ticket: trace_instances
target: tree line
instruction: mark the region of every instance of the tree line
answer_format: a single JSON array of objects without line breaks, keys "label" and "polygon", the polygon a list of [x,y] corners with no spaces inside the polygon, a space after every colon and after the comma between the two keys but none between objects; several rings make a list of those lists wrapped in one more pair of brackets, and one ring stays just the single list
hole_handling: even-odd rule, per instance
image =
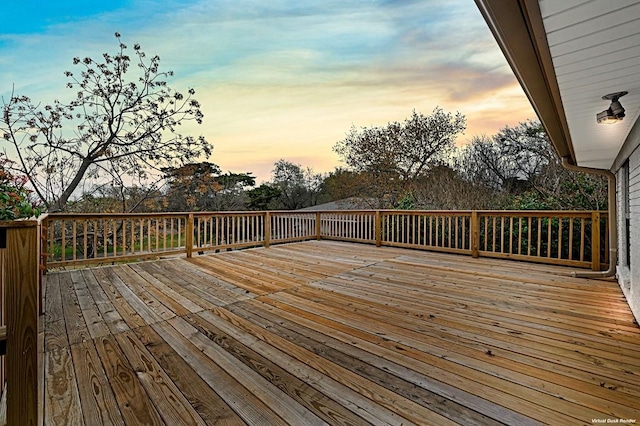
[{"label": "tree line", "polygon": [[73,100],[43,106],[22,95],[12,93],[8,100],[3,98],[0,131],[7,147],[0,159],[0,183],[3,189],[0,211],[4,218],[28,215],[35,207],[46,211],[115,212],[297,209],[347,198],[362,208],[438,209],[606,209],[606,182],[601,178],[564,170],[540,123],[530,120],[515,126],[505,126],[495,135],[474,136],[464,147],[456,147],[455,142],[467,128],[464,114],[446,112],[437,106],[429,115],[414,111],[403,122],[389,122],[386,126],[352,128],[333,147],[345,165],[325,174],[316,173],[311,168],[282,159],[274,163],[271,180],[258,186],[251,172],[222,172],[218,165],[209,161],[213,147],[205,138],[185,135],[179,130],[186,123],[202,124],[203,116],[193,88],[182,91],[171,89],[166,82],[174,73],[161,70],[159,56],[148,57],[136,43],[132,54],[116,32],[117,46],[115,53],[104,53],[98,61],[88,57],[73,59],[74,71],[66,71],[67,87],[74,92]]}]

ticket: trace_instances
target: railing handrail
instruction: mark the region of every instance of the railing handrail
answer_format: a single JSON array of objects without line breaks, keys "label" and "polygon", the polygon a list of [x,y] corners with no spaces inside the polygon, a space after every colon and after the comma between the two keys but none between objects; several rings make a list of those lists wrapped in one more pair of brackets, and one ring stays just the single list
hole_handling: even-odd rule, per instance
[{"label": "railing handrail", "polygon": [[[537,215],[556,215],[560,214],[575,215],[590,215],[592,212],[597,211],[603,214],[608,214],[607,210],[523,210],[493,209],[484,210],[480,209],[475,210],[473,209],[466,210],[420,209],[404,210],[394,209],[355,209],[343,210],[337,209],[335,210],[270,210],[256,211],[250,210],[244,211],[240,210],[226,211],[160,212],[142,212],[120,213],[113,212],[101,213],[67,213],[63,212],[49,213],[45,213],[33,220],[42,221],[43,219],[65,217],[65,218],[80,217],[86,218],[91,217],[117,217],[172,216],[188,216],[189,214],[210,216],[211,215],[263,215],[267,212],[271,214],[306,214],[310,215],[319,213],[323,214],[372,213],[378,212],[383,213],[412,214],[428,213],[439,214],[469,214],[474,211],[480,214],[501,214],[526,215],[530,214]],[[23,222],[21,220],[14,222]]]}]

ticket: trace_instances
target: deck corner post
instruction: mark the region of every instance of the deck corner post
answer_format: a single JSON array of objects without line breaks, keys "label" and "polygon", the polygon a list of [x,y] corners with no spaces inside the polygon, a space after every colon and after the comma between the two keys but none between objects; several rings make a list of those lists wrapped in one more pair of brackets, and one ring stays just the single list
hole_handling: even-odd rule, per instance
[{"label": "deck corner post", "polygon": [[7,425],[36,425],[38,421],[38,361],[37,357],[39,296],[38,292],[40,269],[38,228],[37,223],[7,228],[7,254],[5,266],[5,285],[7,333],[6,375],[7,385]]},{"label": "deck corner post", "polygon": [[600,227],[601,214],[600,211],[592,211],[592,225],[591,230],[592,234],[591,237],[592,245],[591,249],[592,265],[592,271],[598,271],[601,269],[600,254],[601,250]]},{"label": "deck corner post", "polygon": [[471,252],[473,258],[479,258],[480,234],[479,230],[480,226],[480,223],[478,211],[471,211]]},{"label": "deck corner post", "polygon": [[194,217],[193,213],[189,213],[186,223],[186,229],[185,244],[186,254],[187,258],[191,258],[193,254],[194,238],[193,240],[194,234]]},{"label": "deck corner post", "polygon": [[271,230],[271,215],[269,211],[266,211],[264,217],[264,248],[268,248],[270,244]]},{"label": "deck corner post", "polygon": [[322,237],[321,232],[321,212],[319,211],[317,212],[316,213],[316,238],[317,240],[321,240]]},{"label": "deck corner post", "polygon": [[381,214],[380,210],[376,210],[375,213],[375,234],[376,246],[380,248],[382,241],[382,229]]}]

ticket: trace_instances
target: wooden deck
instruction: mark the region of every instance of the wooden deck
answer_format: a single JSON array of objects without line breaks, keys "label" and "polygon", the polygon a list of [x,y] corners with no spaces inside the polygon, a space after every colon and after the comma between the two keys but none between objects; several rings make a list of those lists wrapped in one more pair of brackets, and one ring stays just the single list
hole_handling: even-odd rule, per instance
[{"label": "wooden deck", "polygon": [[482,424],[592,424],[594,419],[640,419],[640,332],[616,282],[570,278],[566,268],[337,242],[311,241],[300,243],[210,255],[52,273],[46,276],[46,296],[41,339],[43,343],[41,402],[45,425],[158,424],[176,425],[206,424],[295,425],[332,424]]}]

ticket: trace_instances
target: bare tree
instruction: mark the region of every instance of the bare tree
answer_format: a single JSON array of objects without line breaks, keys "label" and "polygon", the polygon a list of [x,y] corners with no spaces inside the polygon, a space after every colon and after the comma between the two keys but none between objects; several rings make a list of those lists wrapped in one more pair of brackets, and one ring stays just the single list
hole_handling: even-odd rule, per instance
[{"label": "bare tree", "polygon": [[67,103],[55,100],[52,105],[41,106],[25,96],[20,96],[13,93],[8,101],[3,100],[3,111],[0,129],[4,139],[10,142],[19,172],[28,176],[30,185],[48,211],[63,211],[73,194],[88,193],[97,181],[144,181],[150,171],[179,166],[197,157],[210,155],[212,147],[203,137],[184,136],[176,131],[178,126],[189,121],[202,123],[203,114],[191,88],[184,94],[168,87],[166,79],[173,75],[172,71],[160,72],[158,55],[148,58],[137,43],[133,47],[133,58],[127,54],[127,47],[115,33],[119,48],[115,54],[104,53],[99,61],[89,57],[72,59],[77,72],[65,71],[69,81],[66,86],[74,92],[74,99]]},{"label": "bare tree", "polygon": [[275,198],[272,207],[293,210],[316,205],[321,189],[323,178],[321,174],[315,173],[309,168],[304,169],[301,165],[297,164],[281,159],[274,164],[274,168],[272,172],[273,178],[270,185],[279,192],[279,196]]},{"label": "bare tree", "polygon": [[478,186],[484,186],[490,189],[510,195],[507,199],[499,197],[495,200],[505,204],[499,207],[534,209],[599,209],[606,205],[606,181],[602,178],[575,172],[571,172],[563,168],[540,122],[530,120],[513,127],[506,126],[491,138],[485,136],[473,138],[470,144],[464,147],[456,160],[456,167],[466,180]]},{"label": "bare tree", "polygon": [[466,118],[461,114],[445,113],[442,109],[436,108],[431,115],[426,116],[414,110],[411,116],[402,123],[396,122],[388,123],[386,127],[363,128],[359,131],[355,128],[351,129],[346,138],[336,144],[333,149],[341,156],[348,166],[357,171],[369,171],[376,170],[397,173],[402,180],[413,180],[447,157],[454,150],[454,140],[466,129]]},{"label": "bare tree", "polygon": [[410,191],[418,178],[425,175],[431,168],[444,162],[454,150],[455,139],[466,129],[466,118],[461,114],[446,113],[440,108],[436,108],[429,117],[415,111],[403,122],[390,122],[384,127],[377,127],[357,129],[353,127],[345,138],[337,143],[333,148],[342,158],[352,171],[365,178],[368,183],[359,196],[378,198],[378,205],[387,207],[393,206],[406,192]]},{"label": "bare tree", "polygon": [[457,210],[501,208],[506,199],[506,195],[487,186],[466,180],[453,167],[442,165],[431,169],[428,174],[419,178],[412,193],[413,198],[416,208],[432,210]]}]

